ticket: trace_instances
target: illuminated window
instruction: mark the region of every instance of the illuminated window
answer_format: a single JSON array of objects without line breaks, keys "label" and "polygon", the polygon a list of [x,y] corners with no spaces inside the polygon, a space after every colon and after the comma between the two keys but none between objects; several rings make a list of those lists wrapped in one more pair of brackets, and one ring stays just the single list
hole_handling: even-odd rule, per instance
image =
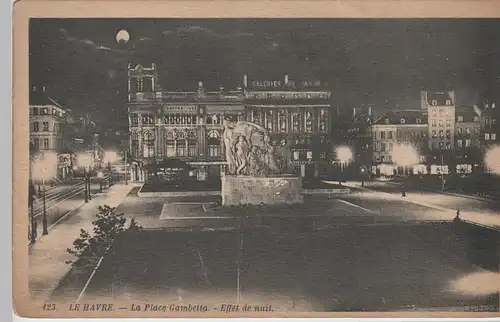
[{"label": "illuminated window", "polygon": [[32,132],[38,132],[39,130],[39,122],[32,122]]},{"label": "illuminated window", "polygon": [[447,127],[451,127],[451,120],[446,120],[446,125]]},{"label": "illuminated window", "polygon": [[326,132],[327,130],[327,125],[328,117],[327,110],[325,109],[320,109],[319,118],[319,131],[322,132]]},{"label": "illuminated window", "polygon": [[266,113],[266,128],[268,131],[273,132],[274,126],[274,115],[273,110],[269,109]]},{"label": "illuminated window", "polygon": [[462,146],[462,140],[457,140],[457,148],[461,148]]},{"label": "illuminated window", "polygon": [[133,133],[131,136],[131,153],[133,157],[140,157],[139,152],[139,142],[138,137],[136,133]]},{"label": "illuminated window", "polygon": [[130,114],[130,122],[132,126],[138,126],[138,115],[136,114]]},{"label": "illuminated window", "polygon": [[176,152],[177,156],[187,156],[187,151],[186,140],[177,140],[176,143]]},{"label": "illuminated window", "polygon": [[432,138],[437,138],[437,131],[436,130],[432,130]]},{"label": "illuminated window", "polygon": [[437,100],[432,100],[432,104],[433,106],[437,106]]},{"label": "illuminated window", "polygon": [[155,142],[154,138],[154,134],[150,132],[146,132],[143,138],[144,139],[143,146],[143,153],[144,157],[149,158],[156,156],[153,154],[155,153],[154,148]]},{"label": "illuminated window", "polygon": [[43,124],[43,130],[44,132],[48,132],[49,130],[49,124],[50,123],[46,122],[41,123]]},{"label": "illuminated window", "polygon": [[490,138],[490,134],[489,133],[485,133],[485,140],[489,140]]},{"label": "illuminated window", "polygon": [[434,127],[436,127],[437,123],[436,120],[432,120],[431,122],[431,126]]},{"label": "illuminated window", "polygon": [[451,105],[451,100],[446,100],[446,105],[449,105],[447,106]]},{"label": "illuminated window", "polygon": [[43,149],[48,150],[50,147],[49,143],[49,139],[47,138],[43,138]]},{"label": "illuminated window", "polygon": [[279,132],[286,133],[287,131],[287,119],[285,110],[281,109],[280,109],[278,113],[279,127]]},{"label": "illuminated window", "polygon": [[166,156],[168,157],[172,157],[176,156],[175,144],[175,140],[166,140],[165,147],[166,145]]},{"label": "illuminated window", "polygon": [[463,116],[458,116],[458,122],[463,122],[464,119]]},{"label": "illuminated window", "polygon": [[291,119],[292,131],[295,132],[299,132],[300,130],[300,120],[299,113],[295,112],[291,113]]},{"label": "illuminated window", "polygon": [[491,140],[496,140],[496,133],[491,133]]},{"label": "illuminated window", "polygon": [[188,142],[188,156],[192,157],[197,156],[197,141],[192,139],[189,139]]},{"label": "illuminated window", "polygon": [[311,133],[313,130],[313,116],[311,111],[306,111],[304,118],[305,120],[305,132]]}]

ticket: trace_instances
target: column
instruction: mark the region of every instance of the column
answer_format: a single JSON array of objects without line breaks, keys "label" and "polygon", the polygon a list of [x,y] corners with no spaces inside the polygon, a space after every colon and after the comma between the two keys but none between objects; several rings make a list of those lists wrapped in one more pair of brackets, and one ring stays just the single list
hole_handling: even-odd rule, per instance
[{"label": "column", "polygon": [[305,164],[301,164],[300,167],[301,177],[303,177],[303,179],[306,175],[306,166]]},{"label": "column", "polygon": [[203,156],[207,156],[207,147],[206,143],[207,139],[206,127],[207,126],[203,125],[197,128],[198,153],[198,156],[203,155]]}]

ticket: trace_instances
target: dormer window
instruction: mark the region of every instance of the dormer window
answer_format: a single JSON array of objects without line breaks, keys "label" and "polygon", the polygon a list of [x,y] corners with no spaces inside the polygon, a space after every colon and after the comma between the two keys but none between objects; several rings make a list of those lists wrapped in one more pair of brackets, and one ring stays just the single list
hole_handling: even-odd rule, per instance
[{"label": "dormer window", "polygon": [[432,104],[433,106],[437,106],[437,100],[432,100]]},{"label": "dormer window", "polygon": [[421,119],[419,118],[417,118],[416,121],[417,124],[421,124]]},{"label": "dormer window", "polygon": [[294,99],[298,99],[299,98],[299,94],[296,93],[293,95]]},{"label": "dormer window", "polygon": [[285,99],[285,94],[282,94],[280,95],[281,99]]},{"label": "dormer window", "polygon": [[272,99],[272,94],[267,94],[267,98],[270,99]]},{"label": "dormer window", "polygon": [[491,106],[492,109],[496,108],[495,107],[495,103],[492,103]]},{"label": "dormer window", "polygon": [[446,100],[446,105],[449,106],[451,105],[451,100]]},{"label": "dormer window", "polygon": [[406,121],[405,118],[401,118],[400,121],[401,124],[405,124]]},{"label": "dormer window", "polygon": [[312,98],[311,94],[307,94],[307,98],[310,99]]},{"label": "dormer window", "polygon": [[387,117],[385,120],[385,124],[389,124],[389,120],[390,121]]},{"label": "dormer window", "polygon": [[259,95],[258,94],[254,94],[253,97],[254,99],[258,99]]}]

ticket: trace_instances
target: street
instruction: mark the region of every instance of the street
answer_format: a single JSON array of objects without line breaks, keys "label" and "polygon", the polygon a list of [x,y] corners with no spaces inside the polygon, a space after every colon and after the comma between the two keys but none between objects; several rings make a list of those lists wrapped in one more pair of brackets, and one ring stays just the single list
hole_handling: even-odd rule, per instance
[{"label": "street", "polygon": [[[46,204],[47,222],[48,226],[53,224],[66,214],[82,204],[85,198],[85,190],[84,183],[82,180],[81,182],[61,183],[53,187],[47,187],[46,196]],[[41,194],[35,201],[33,207],[33,214],[36,220],[37,224],[38,235],[40,235],[42,230],[43,208],[43,199]],[[100,191],[100,185],[96,178],[92,178],[90,186],[90,192],[92,196]]]}]

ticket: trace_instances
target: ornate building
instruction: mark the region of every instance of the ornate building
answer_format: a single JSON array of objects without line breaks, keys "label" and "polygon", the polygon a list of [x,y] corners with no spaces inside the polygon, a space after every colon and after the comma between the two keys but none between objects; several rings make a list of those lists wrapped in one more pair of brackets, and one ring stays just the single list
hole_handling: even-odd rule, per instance
[{"label": "ornate building", "polygon": [[161,163],[164,159],[178,158],[196,168],[197,179],[218,178],[225,172],[226,163],[222,135],[222,120],[227,119],[234,121],[245,120],[259,124],[270,131],[274,145],[290,144],[293,151],[294,164],[303,176],[316,174],[318,161],[326,159],[326,152],[323,148],[328,137],[330,114],[330,92],[318,90],[319,83],[305,81],[298,85],[288,80],[267,82],[257,81],[248,84],[248,77],[244,75],[243,86],[231,91],[225,90],[222,85],[217,91],[207,91],[200,81],[196,91],[188,92],[165,92],[159,85],[157,67],[153,64],[147,68],[140,65],[134,66],[129,65],[128,74],[128,106],[130,141],[130,152],[132,159],[132,180],[143,181],[148,177],[147,165]]},{"label": "ornate building", "polygon": [[34,158],[37,154],[52,153],[58,156],[58,163],[54,165],[57,175],[57,179],[64,179],[70,174],[73,164],[73,151],[72,143],[73,139],[72,122],[73,124],[71,110],[64,107],[51,97],[46,90],[45,85],[39,88],[33,87],[30,93],[29,119],[30,123],[30,157]]}]

